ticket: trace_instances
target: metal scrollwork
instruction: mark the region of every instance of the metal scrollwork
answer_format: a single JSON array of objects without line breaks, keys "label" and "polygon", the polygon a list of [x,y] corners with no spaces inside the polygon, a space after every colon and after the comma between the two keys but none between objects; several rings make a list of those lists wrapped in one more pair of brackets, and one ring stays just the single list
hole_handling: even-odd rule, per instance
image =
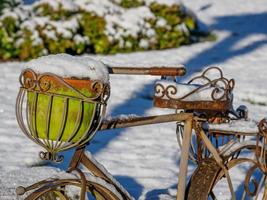
[{"label": "metal scrollwork", "polygon": [[90,97],[86,96],[75,88],[73,87],[62,78],[52,73],[46,73],[38,74],[33,71],[34,70],[28,69],[26,69],[21,73],[20,78],[20,83],[22,87],[28,90],[40,90],[40,92],[44,92],[51,93],[52,87],[52,80],[54,80],[60,83],[61,87],[65,87],[71,90],[76,93],[78,97],[86,101],[91,102],[100,102],[105,104],[109,97],[109,88],[108,84],[105,84],[99,81],[95,81],[91,84],[91,88],[94,92],[94,96]]},{"label": "metal scrollwork", "polygon": [[38,76],[37,79],[37,85],[41,92],[46,92],[50,90],[51,88],[51,80],[47,79],[49,76],[50,75],[40,75],[42,76]]},{"label": "metal scrollwork", "polygon": [[[252,178],[253,174],[254,173],[256,169],[258,169],[259,166],[257,165],[253,165],[247,172],[245,179],[244,187],[245,191],[250,197],[254,197],[257,193],[259,186],[259,184],[255,178]],[[252,185],[250,184],[253,184],[253,188],[249,187]]]},{"label": "metal scrollwork", "polygon": [[[159,83],[156,83],[155,88],[155,96],[158,98],[164,98],[164,97],[171,100],[176,100],[180,101],[184,100],[194,94],[208,88],[213,88],[213,90],[211,93],[211,98],[213,101],[217,101],[230,100],[231,96],[230,94],[235,86],[233,78],[229,80],[223,77],[223,74],[221,70],[217,67],[212,67],[205,70],[202,74],[202,75],[195,77],[188,82],[187,84],[194,84],[199,81],[200,81],[205,84],[199,84],[199,86],[195,89],[181,97],[178,98],[174,96],[179,93],[179,92],[176,86],[171,84],[166,86],[166,88],[163,84]],[[207,73],[212,70],[214,70],[219,72],[219,78],[213,79],[213,80],[207,76]]]},{"label": "metal scrollwork", "polygon": [[267,119],[264,119],[260,121],[259,126],[259,132],[261,136],[267,138]]},{"label": "metal scrollwork", "polygon": [[165,92],[166,96],[170,99],[174,99],[172,96],[177,94],[178,90],[176,89],[178,88],[172,85],[168,85],[170,86],[167,86]]},{"label": "metal scrollwork", "polygon": [[155,93],[158,98],[162,98],[165,94],[166,93],[163,85],[159,83],[158,82],[155,86]]}]

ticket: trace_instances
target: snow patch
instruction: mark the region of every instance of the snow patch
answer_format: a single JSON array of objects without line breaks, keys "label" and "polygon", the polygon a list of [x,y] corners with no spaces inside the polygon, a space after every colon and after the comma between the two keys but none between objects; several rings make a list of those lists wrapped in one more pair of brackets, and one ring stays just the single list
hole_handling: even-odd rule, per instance
[{"label": "snow patch", "polygon": [[48,72],[56,74],[63,77],[70,77],[89,78],[93,80],[100,80],[105,83],[109,83],[109,75],[107,67],[100,61],[95,60],[91,58],[79,57],[72,56],[67,54],[58,54],[54,55],[51,55],[40,57],[29,62],[25,64],[25,68],[30,68],[39,73],[43,73]]},{"label": "snow patch", "polygon": [[232,131],[237,132],[254,133],[258,133],[259,131],[257,124],[257,122],[253,120],[249,119],[250,120],[234,120],[228,123],[216,124],[209,124],[209,129],[216,130]]}]

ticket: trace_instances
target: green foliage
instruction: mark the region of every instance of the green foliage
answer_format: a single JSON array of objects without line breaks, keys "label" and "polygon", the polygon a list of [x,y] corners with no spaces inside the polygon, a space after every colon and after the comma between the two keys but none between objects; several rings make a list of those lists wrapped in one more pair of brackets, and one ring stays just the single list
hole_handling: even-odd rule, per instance
[{"label": "green foliage", "polygon": [[16,20],[14,18],[10,17],[5,17],[2,21],[3,28],[4,28],[9,36],[15,35],[14,34],[17,28],[16,24]]},{"label": "green foliage", "polygon": [[34,6],[34,11],[40,16],[48,16],[53,20],[57,20],[66,19],[76,13],[74,12],[68,11],[63,9],[62,3],[61,5],[60,3],[59,9],[55,10],[48,4],[46,3],[44,4],[39,5],[35,7]]},{"label": "green foliage", "polygon": [[0,59],[7,60],[12,58],[17,57],[18,53],[18,49],[15,47],[13,42],[14,42],[12,38],[8,36],[8,34],[4,28],[0,28]]},{"label": "green foliage", "polygon": [[47,44],[49,51],[49,53],[55,54],[56,53],[62,53],[71,51],[71,50],[73,46],[73,41],[69,39],[64,39],[66,38],[59,37],[57,41],[49,39],[47,40]]},{"label": "green foliage", "polygon": [[125,8],[130,8],[142,6],[144,5],[144,1],[142,0],[121,0],[120,4],[119,5]]},{"label": "green foliage", "polygon": [[105,19],[94,14],[85,12],[85,13],[82,14],[82,17],[80,21],[82,29],[83,35],[87,36],[94,45],[91,46],[91,50],[94,52],[99,53],[108,53],[109,43],[109,42],[106,35],[104,33],[105,28],[106,24]]},{"label": "green foliage", "polygon": [[157,48],[160,49],[172,48],[182,46],[180,45],[185,44],[189,43],[187,36],[186,38],[183,32],[176,30],[167,30],[166,28],[162,27],[160,28],[156,28],[157,36],[157,41],[159,41],[157,45]]},{"label": "green foliage", "polygon": [[41,56],[43,53],[44,48],[43,44],[34,44],[34,42],[32,38],[32,34],[30,30],[24,29],[23,32],[23,42],[19,45],[18,54],[19,58],[22,60],[27,60]]},{"label": "green foliage", "polygon": [[11,8],[16,7],[22,3],[18,0],[0,0],[0,16],[2,13],[3,9],[7,8]]},{"label": "green foliage", "polygon": [[[191,28],[194,29],[195,27],[195,20],[190,16],[185,14],[182,10],[180,6],[181,5],[177,5],[169,6],[156,3],[152,3],[150,6],[151,11],[158,17],[163,19],[166,21],[166,25],[162,27],[157,26],[157,22],[154,20],[150,21],[150,24],[155,28],[156,32],[157,43],[155,44],[155,48],[158,49],[162,49],[178,47],[184,44],[189,44],[190,42],[190,34],[189,32]],[[182,25],[185,25],[183,30]]]},{"label": "green foliage", "polygon": [[172,26],[176,25],[182,22],[183,13],[181,12],[180,7],[179,5],[174,5],[170,7],[169,6],[156,3],[152,3],[150,6],[151,11],[157,16],[164,18],[168,23],[169,24]]},{"label": "green foliage", "polygon": [[[25,19],[11,12],[18,6],[23,11],[23,7],[19,3],[20,0],[9,0],[6,5],[7,0],[0,0],[0,13],[4,5],[9,7],[13,5],[10,12],[0,19],[0,60],[17,59],[26,60],[38,57],[46,54],[65,53],[76,55],[88,52],[92,53],[111,54],[126,52],[172,48],[197,41],[201,41],[209,39],[215,39],[214,35],[209,34],[199,31],[195,17],[186,12],[184,8],[177,4],[170,6],[153,2],[147,7],[155,17],[144,18],[142,23],[147,24],[149,28],[144,29],[140,24],[140,31],[134,35],[128,34],[123,34],[129,30],[115,23],[112,25],[116,33],[118,32],[123,33],[115,36],[107,32],[107,20],[106,16],[97,15],[95,12],[87,11],[82,7],[80,9],[66,10],[60,2],[56,8],[47,3],[44,3],[34,6]],[[126,9],[137,7],[146,5],[144,0],[123,0],[117,5]],[[44,22],[42,22],[32,28],[32,21],[28,21],[29,28],[22,26],[25,21],[31,19],[30,15]],[[73,29],[71,19],[78,20]],[[150,37],[148,34],[148,30],[154,32]],[[66,28],[61,24],[65,22],[67,23]],[[65,31],[69,32],[69,36],[64,35]],[[163,21],[163,25],[159,23]]]}]

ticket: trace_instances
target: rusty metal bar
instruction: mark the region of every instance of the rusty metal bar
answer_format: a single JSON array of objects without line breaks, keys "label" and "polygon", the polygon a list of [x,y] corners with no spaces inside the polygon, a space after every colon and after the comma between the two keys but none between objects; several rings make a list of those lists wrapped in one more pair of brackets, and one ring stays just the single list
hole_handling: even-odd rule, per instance
[{"label": "rusty metal bar", "polygon": [[200,129],[199,133],[202,139],[202,140],[208,149],[213,155],[214,158],[220,167],[221,167],[225,174],[228,184],[231,194],[232,197],[231,198],[232,200],[236,200],[236,198],[232,183],[229,173],[229,172],[223,163],[223,159],[220,156],[216,149],[211,142],[202,129]]},{"label": "rusty metal bar", "polygon": [[185,121],[185,125],[184,136],[182,147],[180,163],[179,171],[179,175],[177,189],[177,193],[176,200],[184,200],[185,195],[186,181],[188,167],[189,153],[191,139],[192,131],[192,120],[194,119],[187,118],[189,119]]},{"label": "rusty metal bar", "polygon": [[104,173],[102,169],[97,166],[89,157],[88,158],[84,152],[81,156],[81,164],[83,164],[94,176],[99,177],[107,181],[107,182],[112,184],[119,192],[124,198],[123,199],[127,200],[131,200],[130,199],[126,193],[118,186],[117,185],[113,180]]},{"label": "rusty metal bar", "polygon": [[133,117],[125,119],[119,119],[115,118],[110,120],[103,120],[99,130],[106,130],[120,128],[125,128],[129,127],[147,125],[161,123],[171,122],[184,121],[188,119],[193,117],[193,114],[191,113],[180,113],[178,114],[170,114],[157,116],[141,117]]},{"label": "rusty metal bar", "polygon": [[165,66],[159,67],[152,67],[146,68],[144,67],[140,68],[136,67],[108,67],[109,74],[118,74],[137,75],[143,75],[162,76],[182,76],[186,74],[186,70],[184,66],[182,65],[178,65],[180,66],[172,67],[163,67]]}]

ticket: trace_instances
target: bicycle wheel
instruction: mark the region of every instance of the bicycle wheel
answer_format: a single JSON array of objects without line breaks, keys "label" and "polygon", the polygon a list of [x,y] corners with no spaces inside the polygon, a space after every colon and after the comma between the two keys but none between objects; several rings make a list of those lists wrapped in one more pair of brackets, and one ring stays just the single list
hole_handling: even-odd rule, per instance
[{"label": "bicycle wheel", "polygon": [[[81,180],[77,179],[60,179],[44,185],[33,192],[26,197],[25,200],[82,200],[81,188],[82,188]],[[98,177],[95,177],[91,175],[86,175],[86,189],[85,200],[123,200],[122,196],[114,186],[108,183],[104,180]]]}]

